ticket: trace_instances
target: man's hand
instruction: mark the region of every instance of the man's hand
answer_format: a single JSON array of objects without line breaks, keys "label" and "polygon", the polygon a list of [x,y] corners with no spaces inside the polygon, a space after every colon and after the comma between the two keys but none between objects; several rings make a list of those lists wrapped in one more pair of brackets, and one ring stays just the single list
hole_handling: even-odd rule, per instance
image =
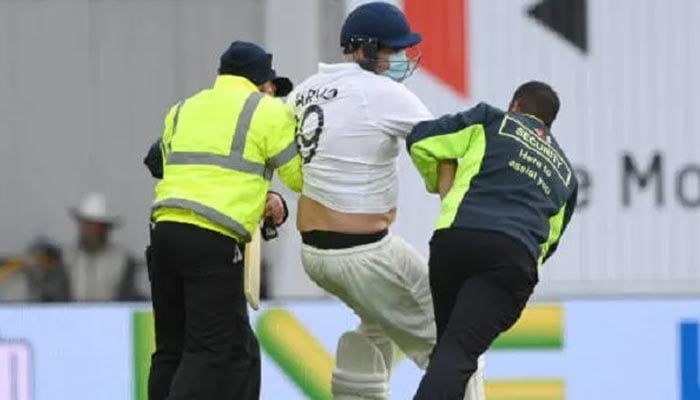
[{"label": "man's hand", "polygon": [[441,199],[444,199],[447,194],[453,186],[457,168],[458,164],[455,160],[445,160],[439,162],[438,169],[438,189]]},{"label": "man's hand", "polygon": [[279,226],[285,222],[288,215],[288,211],[284,200],[280,194],[275,192],[270,191],[267,195],[267,199],[265,208],[264,217],[266,219],[271,219],[275,226]]}]

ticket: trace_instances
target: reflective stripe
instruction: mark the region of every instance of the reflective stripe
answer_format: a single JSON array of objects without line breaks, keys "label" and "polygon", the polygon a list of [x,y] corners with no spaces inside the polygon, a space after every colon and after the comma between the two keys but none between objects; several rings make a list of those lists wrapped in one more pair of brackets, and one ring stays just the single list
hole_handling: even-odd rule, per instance
[{"label": "reflective stripe", "polygon": [[210,165],[252,174],[259,175],[265,177],[266,167],[264,164],[255,163],[244,159],[237,159],[233,157],[205,153],[189,152],[176,152],[171,154],[168,160],[168,165]]},{"label": "reflective stripe", "polygon": [[239,116],[235,130],[231,148],[231,154],[238,153],[242,156],[253,115],[260,102],[264,95],[261,93],[253,92],[246,100]]},{"label": "reflective stripe", "polygon": [[[272,169],[263,164],[250,161],[243,158],[243,152],[253,116],[255,111],[264,95],[256,92],[251,94],[246,100],[238,119],[235,129],[231,147],[229,154],[225,156],[221,155],[201,152],[171,152],[167,160],[167,165],[210,165],[257,175],[261,176],[268,181],[272,178]],[[176,114],[176,119],[179,112],[179,108]]]},{"label": "reflective stripe", "polygon": [[201,216],[206,218],[210,221],[218,224],[230,230],[236,234],[239,235],[243,242],[247,242],[251,239],[250,235],[243,225],[226,215],[210,207],[201,204],[197,202],[183,199],[169,198],[155,203],[152,207],[152,214],[157,209],[163,207],[179,208],[182,209],[190,210]]},{"label": "reflective stripe", "polygon": [[180,113],[181,109],[184,104],[186,100],[179,103],[178,103],[175,114],[173,120],[173,132],[172,137],[175,134],[178,123]]},{"label": "reflective stripe", "polygon": [[274,172],[274,169],[266,165],[265,168],[265,170],[263,174],[263,178],[267,180],[271,180]]},{"label": "reflective stripe", "polygon": [[[178,123],[180,112],[180,111],[186,100],[185,101],[179,102],[176,109],[175,114],[173,118],[173,122],[172,133],[170,139],[167,144],[167,152],[168,154],[171,150],[172,144],[172,140],[176,132],[176,130]],[[163,146],[164,152],[163,150],[163,154],[166,154],[166,146]],[[162,140],[161,143],[162,145]]]},{"label": "reflective stripe", "polygon": [[294,158],[298,154],[298,149],[296,141],[293,141],[289,146],[276,155],[267,160],[267,164],[274,169],[278,168],[285,164]]}]

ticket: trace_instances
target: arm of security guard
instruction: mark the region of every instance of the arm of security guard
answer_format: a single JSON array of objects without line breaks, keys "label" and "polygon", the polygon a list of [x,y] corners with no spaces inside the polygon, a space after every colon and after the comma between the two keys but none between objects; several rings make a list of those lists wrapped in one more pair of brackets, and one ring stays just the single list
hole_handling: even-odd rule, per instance
[{"label": "arm of security guard", "polygon": [[[558,248],[559,240],[562,236],[568,226],[577,204],[578,186],[576,186],[573,191],[566,203],[561,211],[559,211],[563,213],[563,217],[561,220],[561,226],[558,234],[556,239],[550,246],[547,250],[542,262],[544,263],[546,261],[551,257]],[[574,180],[574,184],[577,185],[577,184]]]},{"label": "arm of security guard", "polygon": [[[465,155],[474,136],[485,130],[484,126],[494,113],[493,109],[485,103],[480,104],[465,112],[449,115],[433,120],[418,123],[407,137],[406,146],[414,165],[425,182],[426,188],[429,193],[442,193],[445,189],[445,184],[440,182],[440,171],[443,170],[443,180],[449,180],[450,166],[450,160],[459,160]],[[451,167],[457,167],[453,163]]]},{"label": "arm of security guard", "polygon": [[268,98],[269,101],[279,102],[279,107],[273,107],[270,115],[271,125],[267,133],[265,140],[266,163],[277,171],[278,176],[281,182],[291,190],[298,193],[301,192],[303,186],[302,163],[298,150],[295,137],[296,129],[296,121],[290,110],[288,110],[278,99]]},{"label": "arm of security guard", "polygon": [[167,157],[166,153],[170,146],[166,146],[165,143],[169,144],[172,137],[172,133],[175,115],[181,103],[178,103],[171,107],[164,120],[164,131],[162,137],[157,139],[150,147],[146,156],[143,161],[154,179],[163,179],[164,163]]},{"label": "arm of security guard", "polygon": [[165,161],[169,155],[170,143],[172,139],[174,120],[182,103],[177,103],[171,107],[164,120],[164,128],[162,137],[152,144],[144,162],[147,166],[153,177],[158,179],[162,179]]},{"label": "arm of security guard", "polygon": [[439,162],[438,167],[438,192],[441,199],[444,199],[453,186],[456,175],[456,171],[458,166],[457,162],[454,160],[444,160]]}]

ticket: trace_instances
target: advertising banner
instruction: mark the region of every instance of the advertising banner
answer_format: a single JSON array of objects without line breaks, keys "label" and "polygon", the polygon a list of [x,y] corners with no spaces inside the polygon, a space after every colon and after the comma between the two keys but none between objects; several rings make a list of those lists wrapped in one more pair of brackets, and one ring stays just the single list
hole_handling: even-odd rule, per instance
[{"label": "advertising banner", "polygon": [[32,399],[32,369],[31,348],[28,343],[21,341],[9,341],[0,339],[0,399],[15,400],[28,400]]},{"label": "advertising banner", "polygon": [[121,305],[5,306],[0,307],[0,400],[127,400],[133,398],[132,382],[133,378],[131,321],[132,307]]},{"label": "advertising banner", "polygon": [[[486,356],[486,391],[488,400],[700,400],[700,300],[615,300],[611,301],[573,301],[560,304],[534,304],[527,309],[516,326],[497,340]],[[0,400],[146,400],[148,371],[153,345],[153,320],[148,304],[117,306],[23,307],[0,307]],[[260,311],[250,315],[260,343],[262,359],[262,400],[331,400],[330,385],[337,339],[343,332],[356,328],[359,322],[349,309],[333,300],[282,303],[265,303]],[[398,351],[390,385],[392,400],[411,399],[423,373]]]},{"label": "advertising banner", "polygon": [[[300,399],[331,400],[330,381],[337,339],[346,331],[355,329],[359,322],[349,309],[334,301],[271,304],[251,316],[263,353],[262,368],[263,372],[262,399]],[[494,345],[494,352],[503,354],[506,359],[522,357],[519,368],[499,369],[496,365],[487,367],[487,374],[492,372],[499,378],[487,381],[487,398],[495,400],[519,400],[525,395],[534,400],[564,400],[564,382],[560,372],[545,365],[537,366],[530,365],[556,356],[564,344],[563,309],[557,305],[540,305],[526,310],[520,322],[507,334],[501,337]],[[139,311],[134,313],[135,363],[137,400],[146,400],[147,364],[153,350],[152,335],[152,317],[149,311]],[[397,354],[398,359],[391,380],[391,399],[407,399],[413,396],[423,372],[408,360]]]},{"label": "advertising banner", "polygon": [[[647,400],[700,400],[700,300],[615,300],[611,301],[573,301],[560,304],[536,304],[529,307],[515,327],[498,339],[486,357],[486,391],[488,400],[615,400],[624,399]],[[344,331],[356,328],[358,319],[345,307],[334,301],[269,304],[252,317],[263,352],[262,399],[330,399],[330,379],[337,339]],[[398,354],[399,359],[391,380],[391,399],[411,399],[423,372]],[[149,312],[137,312],[134,316],[136,332],[148,333],[152,324]],[[150,342],[144,341],[136,350],[134,359],[137,364],[147,362]]]}]

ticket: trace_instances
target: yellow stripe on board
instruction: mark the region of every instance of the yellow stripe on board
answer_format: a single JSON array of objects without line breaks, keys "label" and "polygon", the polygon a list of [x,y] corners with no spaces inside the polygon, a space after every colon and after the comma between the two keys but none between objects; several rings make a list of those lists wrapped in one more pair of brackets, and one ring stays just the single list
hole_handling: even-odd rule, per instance
[{"label": "yellow stripe on board", "polygon": [[565,400],[565,385],[563,381],[553,380],[529,380],[527,381],[486,381],[485,386],[486,398],[490,400]]},{"label": "yellow stripe on board", "polygon": [[528,306],[523,312],[520,318],[512,328],[499,336],[491,347],[494,350],[506,349],[511,350],[518,350],[539,349],[560,350],[563,345],[564,337],[564,311],[562,306],[557,304],[537,304]]},{"label": "yellow stripe on board", "polygon": [[262,312],[256,323],[259,343],[265,351],[285,373],[311,400],[331,400],[331,375],[335,362],[332,356],[304,325],[288,310],[280,309],[272,309]]}]

